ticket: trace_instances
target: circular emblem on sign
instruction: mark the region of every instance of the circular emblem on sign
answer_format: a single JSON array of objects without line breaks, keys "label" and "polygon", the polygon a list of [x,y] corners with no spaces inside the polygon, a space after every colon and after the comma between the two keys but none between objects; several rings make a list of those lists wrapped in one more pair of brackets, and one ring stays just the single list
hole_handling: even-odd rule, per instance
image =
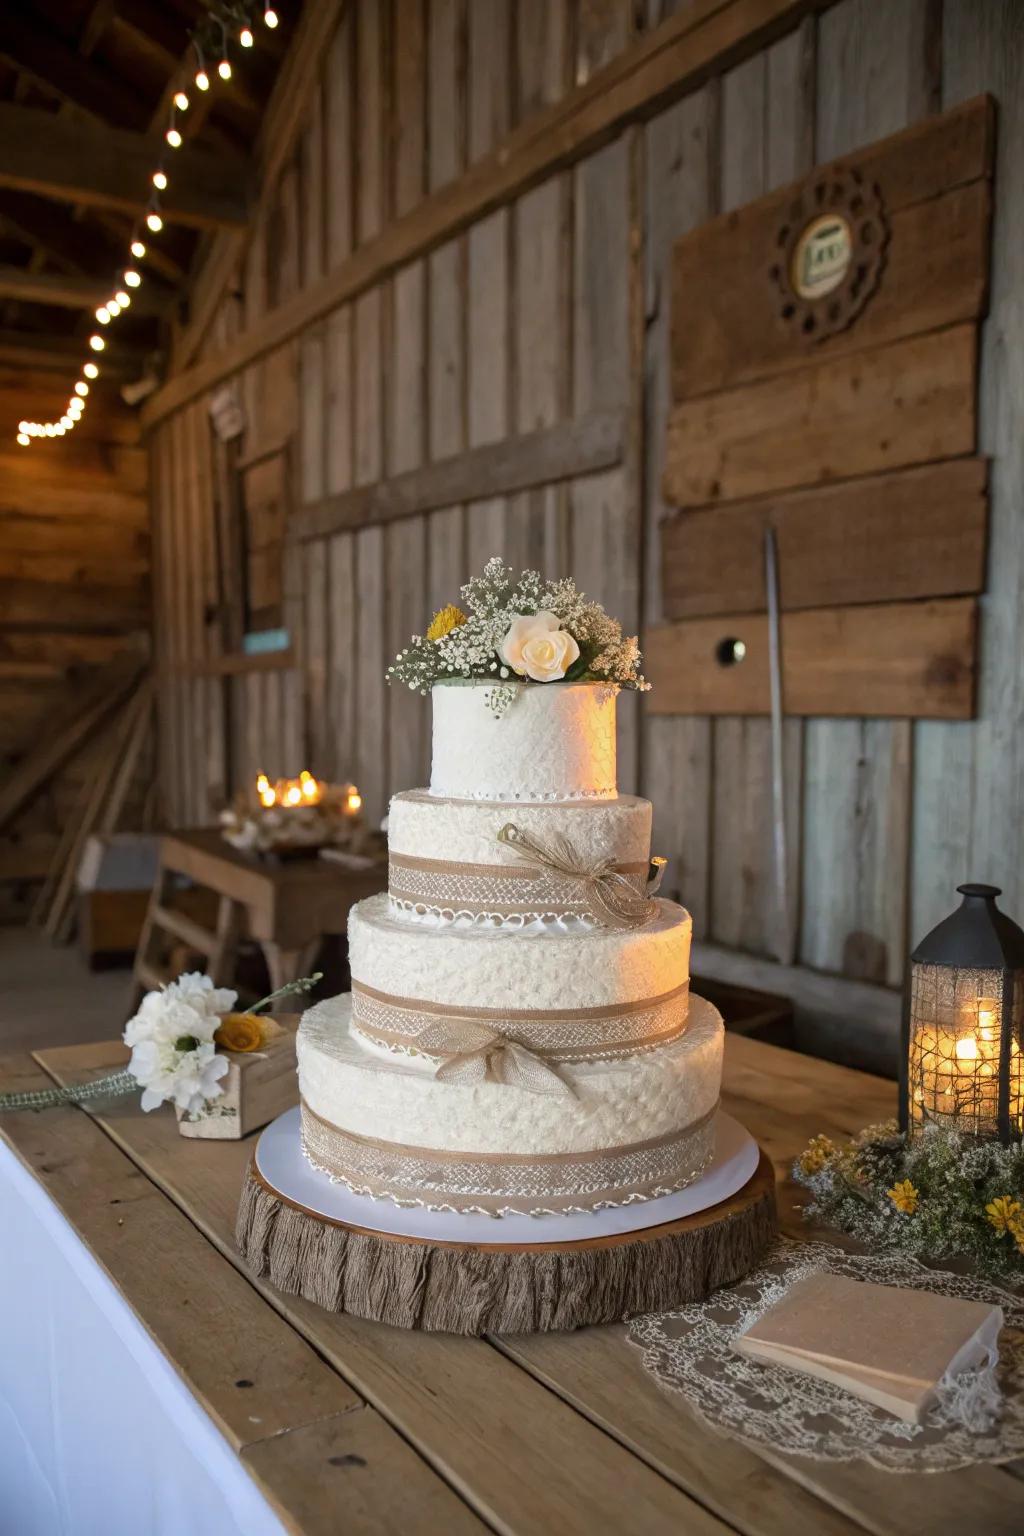
[{"label": "circular emblem on sign", "polygon": [[833,167],[810,178],[798,195],[790,202],[776,229],[775,250],[770,273],[778,298],[778,319],[800,339],[811,344],[847,328],[862,310],[879,284],[889,230],[878,188],[866,184],[856,170]]}]

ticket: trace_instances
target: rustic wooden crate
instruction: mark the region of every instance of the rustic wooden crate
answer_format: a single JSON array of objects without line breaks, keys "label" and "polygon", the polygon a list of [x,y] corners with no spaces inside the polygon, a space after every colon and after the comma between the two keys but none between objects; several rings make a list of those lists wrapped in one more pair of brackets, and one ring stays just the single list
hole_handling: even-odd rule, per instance
[{"label": "rustic wooden crate", "polygon": [[223,1052],[229,1062],[229,1071],[220,1083],[224,1091],[199,1118],[192,1120],[176,1109],[180,1135],[198,1139],[239,1139],[266,1125],[298,1101],[298,1083],[296,1073],[296,1039],[297,1019],[281,1020],[265,1019],[265,1023],[274,1026],[275,1032],[260,1052],[246,1053]]}]

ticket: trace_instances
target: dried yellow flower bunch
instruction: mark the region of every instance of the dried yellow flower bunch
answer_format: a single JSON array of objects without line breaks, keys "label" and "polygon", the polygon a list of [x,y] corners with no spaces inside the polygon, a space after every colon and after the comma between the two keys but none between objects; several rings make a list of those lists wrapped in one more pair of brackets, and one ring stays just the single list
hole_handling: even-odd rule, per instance
[{"label": "dried yellow flower bunch", "polygon": [[449,604],[438,611],[434,616],[426,632],[426,639],[433,641],[439,640],[453,631],[467,623],[467,615],[456,606]]}]

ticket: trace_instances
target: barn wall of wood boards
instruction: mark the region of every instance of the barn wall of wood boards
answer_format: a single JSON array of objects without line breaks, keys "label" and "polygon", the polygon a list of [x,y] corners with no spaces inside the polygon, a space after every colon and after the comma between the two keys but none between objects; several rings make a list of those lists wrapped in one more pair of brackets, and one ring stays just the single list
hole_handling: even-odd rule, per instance
[{"label": "barn wall of wood boards", "polygon": [[[660,487],[669,405],[669,274],[672,243],[692,228],[828,161],[986,91],[999,109],[990,311],[981,344],[978,451],[991,457],[989,571],[983,605],[978,719],[964,722],[813,718],[785,722],[791,913],[779,923],[772,860],[770,724],[764,717],[649,716],[631,695],[620,703],[621,786],[654,800],[657,849],[671,857],[669,885],[693,911],[699,968],[822,1000],[818,972],[836,976],[818,1043],[879,1062],[891,1051],[907,944],[943,914],[960,879],[992,879],[1022,912],[1024,476],[1018,420],[1024,396],[1024,181],[1024,15],[1013,0],[840,0],[831,4],[670,5],[613,0],[352,0],[311,76],[299,135],[267,184],[260,215],[205,336],[151,408],[163,809],[172,824],[210,821],[230,790],[262,770],[353,777],[376,818],[393,790],[425,781],[430,744],[427,702],[383,685],[390,655],[491,554],[574,577],[634,629],[660,620],[658,525],[665,513]],[[225,659],[224,503],[233,497],[249,517],[249,582],[277,568],[279,609],[293,649],[254,668]],[[209,398],[228,381],[247,420],[243,437],[225,448],[210,431]],[[662,37],[686,34],[669,79],[650,65]]]},{"label": "barn wall of wood boards", "polygon": [[[0,922],[22,921],[31,911],[43,882],[58,871],[64,831],[77,817],[94,778],[110,754],[104,714],[73,750],[63,751],[60,741],[94,696],[100,710],[108,696],[113,707],[124,668],[137,670],[145,664],[151,619],[149,600],[150,532],[146,487],[147,459],[136,414],[109,400],[87,413],[73,443],[47,440],[27,452],[13,443],[0,449],[0,782]],[[67,374],[11,362],[0,365],[0,396],[10,405],[9,416],[44,419],[58,418],[67,396]],[[153,777],[149,760],[122,812],[131,824],[139,825],[143,799]],[[36,759],[55,764],[33,785],[31,767]]]}]

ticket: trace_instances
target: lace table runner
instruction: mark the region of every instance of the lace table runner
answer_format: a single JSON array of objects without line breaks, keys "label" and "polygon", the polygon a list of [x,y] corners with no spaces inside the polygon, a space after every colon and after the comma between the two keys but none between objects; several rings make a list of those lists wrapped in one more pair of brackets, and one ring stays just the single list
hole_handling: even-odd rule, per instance
[{"label": "lace table runner", "polygon": [[[978,1277],[928,1269],[909,1256],[895,1253],[855,1254],[823,1242],[795,1242],[781,1237],[755,1270],[735,1285],[718,1291],[706,1301],[673,1312],[636,1317],[629,1324],[629,1339],[643,1351],[643,1363],[662,1387],[685,1396],[689,1406],[712,1427],[758,1447],[820,1460],[865,1461],[890,1472],[946,1471],[978,1462],[1011,1460],[1024,1455],[1024,1300]],[[748,1358],[733,1349],[733,1339],[800,1279],[822,1269],[857,1279],[968,1298],[1002,1306],[1005,1319],[998,1366],[962,1373],[931,1408],[923,1425],[908,1424],[828,1382]]]}]

